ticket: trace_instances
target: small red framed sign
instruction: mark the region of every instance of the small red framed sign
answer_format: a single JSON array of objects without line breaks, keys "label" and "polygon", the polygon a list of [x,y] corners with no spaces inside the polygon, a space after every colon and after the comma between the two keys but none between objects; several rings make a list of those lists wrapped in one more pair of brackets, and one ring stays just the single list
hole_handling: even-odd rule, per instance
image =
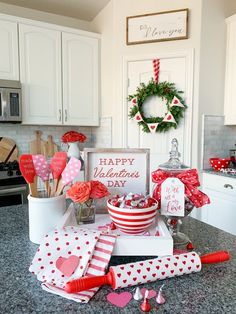
[{"label": "small red framed sign", "polygon": [[84,148],[85,174],[85,180],[99,180],[107,186],[111,194],[122,194],[130,192],[148,194],[149,192],[150,160],[150,149],[108,149]]}]

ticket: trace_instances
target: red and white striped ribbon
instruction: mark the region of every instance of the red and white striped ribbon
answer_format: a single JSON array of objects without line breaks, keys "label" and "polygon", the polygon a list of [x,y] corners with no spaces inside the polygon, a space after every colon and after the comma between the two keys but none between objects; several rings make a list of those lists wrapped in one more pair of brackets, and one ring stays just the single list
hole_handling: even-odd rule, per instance
[{"label": "red and white striped ribbon", "polygon": [[153,59],[153,63],[154,75],[154,79],[157,84],[159,79],[160,65],[160,59]]}]

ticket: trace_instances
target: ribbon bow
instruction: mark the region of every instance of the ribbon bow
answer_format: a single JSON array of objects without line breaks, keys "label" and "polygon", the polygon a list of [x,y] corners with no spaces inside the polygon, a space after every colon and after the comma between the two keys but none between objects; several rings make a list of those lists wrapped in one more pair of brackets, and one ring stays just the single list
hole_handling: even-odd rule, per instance
[{"label": "ribbon bow", "polygon": [[161,185],[167,178],[171,177],[175,177],[177,178],[184,184],[185,188],[185,195],[187,196],[194,206],[198,208],[210,203],[210,200],[208,196],[198,189],[200,185],[199,179],[198,176],[197,169],[193,169],[184,171],[179,174],[175,175],[172,173],[167,172],[160,169],[158,169],[152,172],[152,182],[156,183],[156,186],[153,192],[153,196],[159,203],[160,205],[161,195]]}]

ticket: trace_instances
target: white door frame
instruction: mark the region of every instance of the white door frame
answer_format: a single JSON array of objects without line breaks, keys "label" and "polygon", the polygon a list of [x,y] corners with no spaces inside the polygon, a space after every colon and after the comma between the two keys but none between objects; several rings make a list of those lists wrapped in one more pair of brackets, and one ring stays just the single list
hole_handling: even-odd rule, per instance
[{"label": "white door frame", "polygon": [[192,127],[193,98],[193,88],[194,66],[194,49],[188,49],[169,53],[162,53],[143,55],[131,56],[127,56],[123,57],[123,90],[122,101],[123,105],[122,110],[122,119],[123,123],[122,132],[122,137],[123,147],[127,147],[127,139],[128,107],[127,101],[128,93],[129,80],[128,75],[128,64],[129,62],[150,60],[158,58],[169,58],[169,59],[173,58],[184,57],[186,60],[186,90],[184,91],[186,103],[188,107],[184,114],[185,115],[184,130],[185,138],[184,149],[182,159],[185,164],[191,165],[191,149]]}]

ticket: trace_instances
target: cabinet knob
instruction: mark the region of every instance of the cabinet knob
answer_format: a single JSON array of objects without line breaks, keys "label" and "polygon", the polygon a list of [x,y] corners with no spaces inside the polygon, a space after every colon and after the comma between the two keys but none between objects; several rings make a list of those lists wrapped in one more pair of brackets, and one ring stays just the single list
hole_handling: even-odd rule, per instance
[{"label": "cabinet knob", "polygon": [[62,118],[62,112],[60,108],[59,110],[59,122],[61,122]]},{"label": "cabinet knob", "polygon": [[65,122],[67,122],[67,109],[65,109]]},{"label": "cabinet knob", "polygon": [[224,188],[228,188],[233,189],[233,186],[230,184],[224,184]]}]

